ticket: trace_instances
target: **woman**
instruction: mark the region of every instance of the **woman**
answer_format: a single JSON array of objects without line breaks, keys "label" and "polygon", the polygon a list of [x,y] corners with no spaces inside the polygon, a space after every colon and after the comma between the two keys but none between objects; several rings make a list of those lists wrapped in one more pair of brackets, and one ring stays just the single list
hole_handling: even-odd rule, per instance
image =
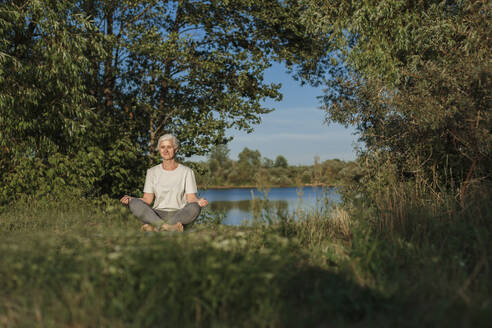
[{"label": "woman", "polygon": [[[189,168],[176,162],[175,158],[178,148],[178,141],[172,134],[167,134],[159,137],[157,149],[163,160],[161,164],[155,166],[147,170],[146,178],[144,188],[144,194],[142,198],[136,198],[126,195],[121,198],[120,202],[129,206],[131,212],[143,222],[142,230],[147,231],[156,231],[160,230],[173,231],[183,231],[184,227],[194,221],[199,215],[202,207],[207,206],[208,202],[205,198],[198,199],[196,195],[197,191],[196,183],[193,171]],[[153,208],[150,206],[154,200]]]}]

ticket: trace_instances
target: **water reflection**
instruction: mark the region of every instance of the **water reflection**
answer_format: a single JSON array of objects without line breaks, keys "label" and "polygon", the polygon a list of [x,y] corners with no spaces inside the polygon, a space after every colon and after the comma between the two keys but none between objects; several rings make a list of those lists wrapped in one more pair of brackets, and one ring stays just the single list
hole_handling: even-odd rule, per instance
[{"label": "water reflection", "polygon": [[249,211],[250,207],[250,200],[242,200],[238,201],[212,201],[210,205],[211,210],[216,211],[226,211],[234,209],[238,209],[242,211]]},{"label": "water reflection", "polygon": [[305,210],[314,210],[324,206],[329,203],[333,204],[340,201],[340,197],[334,188],[327,189],[318,187],[312,187],[294,188],[272,188],[264,191],[260,191],[256,189],[242,189],[238,188],[230,189],[208,189],[199,193],[209,200],[208,211],[214,213],[222,213],[225,217],[224,224],[237,225],[242,223],[246,220],[251,220],[259,218],[266,220],[278,218],[284,218],[300,209]]}]

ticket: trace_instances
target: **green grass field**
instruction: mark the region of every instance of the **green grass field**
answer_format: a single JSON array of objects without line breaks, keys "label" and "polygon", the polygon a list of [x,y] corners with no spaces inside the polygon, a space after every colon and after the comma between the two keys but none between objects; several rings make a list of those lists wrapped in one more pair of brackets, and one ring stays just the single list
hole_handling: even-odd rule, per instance
[{"label": "green grass field", "polygon": [[[490,222],[490,207],[453,215],[413,232],[381,229],[381,222],[389,219],[379,212],[365,211],[363,207],[335,208],[328,212],[304,213],[298,221],[288,216],[269,218],[274,223],[266,224],[260,220],[248,226],[231,227],[215,222],[213,213],[184,233],[144,233],[139,231],[139,225],[126,208],[113,201],[106,200],[94,206],[94,202],[35,203],[13,206],[0,213],[0,327],[487,327],[492,319],[490,268]],[[411,226],[418,227],[426,221],[410,215],[405,220],[413,220]]]}]

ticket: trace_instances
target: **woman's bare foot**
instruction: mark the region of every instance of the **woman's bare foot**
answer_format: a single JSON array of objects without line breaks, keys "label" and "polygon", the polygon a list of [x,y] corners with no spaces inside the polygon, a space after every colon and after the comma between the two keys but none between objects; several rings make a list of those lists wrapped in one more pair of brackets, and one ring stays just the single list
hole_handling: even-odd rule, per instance
[{"label": "woman's bare foot", "polygon": [[158,231],[158,229],[149,224],[145,224],[141,227],[141,231],[147,232],[152,231]]},{"label": "woman's bare foot", "polygon": [[178,222],[178,223],[171,225],[165,223],[161,225],[160,230],[163,231],[176,231],[183,232],[184,228],[181,222]]}]

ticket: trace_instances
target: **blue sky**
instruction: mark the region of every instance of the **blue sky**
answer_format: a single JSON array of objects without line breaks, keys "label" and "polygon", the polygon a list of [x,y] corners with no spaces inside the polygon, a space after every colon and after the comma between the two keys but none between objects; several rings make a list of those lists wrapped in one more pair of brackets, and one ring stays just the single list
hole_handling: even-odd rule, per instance
[{"label": "blue sky", "polygon": [[313,165],[315,155],[320,157],[321,161],[336,158],[344,160],[351,160],[355,159],[354,145],[357,138],[353,135],[354,129],[335,124],[325,125],[324,120],[324,112],[318,108],[321,104],[316,97],[322,95],[322,88],[315,88],[301,85],[285,72],[285,68],[280,65],[274,65],[265,73],[265,82],[282,83],[281,92],[284,96],[281,102],[269,101],[263,103],[270,108],[275,108],[274,112],[262,116],[262,123],[255,128],[254,132],[249,134],[235,130],[229,130],[227,135],[235,137],[228,146],[231,151],[229,156],[235,160],[244,147],[259,151],[263,157],[267,157],[274,160],[279,155],[283,155],[291,165]]}]

